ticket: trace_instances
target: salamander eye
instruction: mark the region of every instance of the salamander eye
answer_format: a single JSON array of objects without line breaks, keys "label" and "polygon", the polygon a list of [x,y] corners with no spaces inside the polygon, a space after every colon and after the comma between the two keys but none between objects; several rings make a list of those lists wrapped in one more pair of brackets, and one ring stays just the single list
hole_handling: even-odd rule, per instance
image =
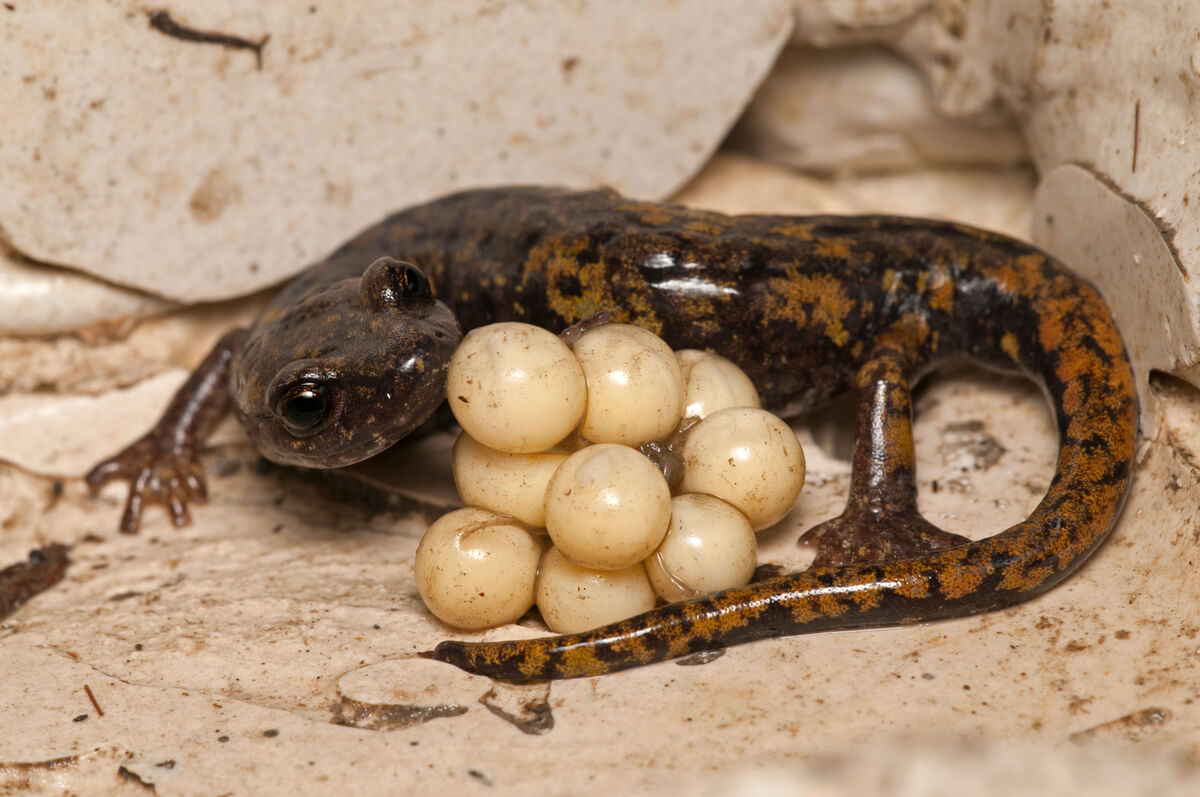
[{"label": "salamander eye", "polygon": [[313,382],[307,382],[296,386],[285,395],[278,408],[278,416],[293,434],[300,435],[314,431],[327,416],[331,405],[329,390],[326,385]]},{"label": "salamander eye", "polygon": [[378,259],[367,268],[361,279],[361,291],[364,301],[370,307],[377,310],[387,307],[401,307],[410,301],[430,298],[433,294],[431,283],[423,271],[413,264],[387,257]]}]

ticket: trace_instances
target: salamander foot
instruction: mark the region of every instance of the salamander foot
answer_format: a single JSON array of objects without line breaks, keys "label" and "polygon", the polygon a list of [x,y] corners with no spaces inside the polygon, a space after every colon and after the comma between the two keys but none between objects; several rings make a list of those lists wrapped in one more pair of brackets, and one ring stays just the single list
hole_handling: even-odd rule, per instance
[{"label": "salamander foot", "polygon": [[85,480],[93,495],[106,483],[115,479],[128,481],[130,488],[119,527],[121,533],[132,534],[137,533],[144,505],[148,502],[164,504],[168,509],[173,524],[178,527],[188,525],[191,519],[187,507],[190,502],[202,503],[208,498],[203,471],[193,447],[176,447],[152,431],[113,457],[98,464],[88,473]]},{"label": "salamander foot", "polygon": [[816,548],[817,552],[812,567],[829,567],[878,564],[884,562],[911,558],[965,544],[971,540],[960,535],[943,531],[917,514],[899,513],[849,512],[819,524],[800,536],[799,544]]}]

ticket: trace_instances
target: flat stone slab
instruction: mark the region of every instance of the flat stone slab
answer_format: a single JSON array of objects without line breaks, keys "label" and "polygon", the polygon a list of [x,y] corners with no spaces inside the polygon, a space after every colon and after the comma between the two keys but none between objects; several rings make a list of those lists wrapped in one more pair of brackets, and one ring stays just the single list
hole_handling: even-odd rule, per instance
[{"label": "flat stone slab", "polygon": [[164,313],[175,307],[175,303],[138,291],[119,287],[74,271],[31,263],[0,246],[0,336],[46,336],[77,332],[101,334],[126,330],[142,318]]},{"label": "flat stone slab", "polygon": [[[1113,539],[1068,584],[1013,610],[935,624],[769,640],[733,648],[703,666],[666,663],[605,677],[527,687],[505,687],[414,656],[447,636],[501,638],[543,633],[534,620],[480,634],[461,634],[439,624],[420,604],[411,575],[413,552],[430,514],[336,500],[329,486],[285,471],[258,472],[252,452],[226,445],[209,458],[213,503],[196,509],[196,525],[177,531],[156,511],[136,538],[114,534],[122,496],[115,489],[90,502],[74,479],[52,491],[50,482],[7,467],[0,473],[0,554],[7,563],[51,539],[75,543],[68,577],[0,624],[0,724],[21,731],[0,737],[0,786],[32,793],[121,794],[134,778],[168,795],[208,791],[316,793],[335,783],[362,793],[464,791],[489,784],[489,793],[629,793],[675,786],[738,795],[748,782],[823,784],[831,795],[867,779],[952,783],[991,746],[1024,744],[1022,770],[1087,784],[1099,756],[1159,784],[1171,771],[1159,756],[1200,753],[1200,712],[1194,704],[1198,594],[1190,519],[1199,500],[1200,401],[1185,389],[1161,400],[1163,425],[1151,431],[1129,506]],[[997,531],[1029,512],[1048,483],[1055,454],[1053,423],[1035,386],[971,371],[937,378],[918,400],[917,449],[923,513],[946,528],[978,536]],[[810,455],[810,481],[792,517],[761,536],[763,561],[802,567],[810,554],[794,545],[797,531],[838,511],[849,484],[844,461]],[[874,754],[898,745],[919,751],[880,759]],[[1000,788],[1006,768],[980,765]],[[830,421],[817,418],[812,433],[826,439]],[[983,760],[1013,761],[1013,753],[994,753]],[[1112,782],[1088,794],[1118,794]]]},{"label": "flat stone slab", "polygon": [[188,302],[240,295],[284,279],[386,213],[462,187],[508,183],[608,184],[634,196],[663,197],[678,188],[711,155],[762,79],[792,28],[787,0],[692,0],[648,6],[635,0],[592,0],[565,7],[556,2],[469,4],[333,0],[299,5],[278,0],[252,4],[183,0],[164,11],[123,0],[109,4],[21,3],[0,10],[0,73],[0,104],[10,121],[0,146],[0,227],[11,246],[38,260],[87,271],[110,281]]},{"label": "flat stone slab", "polygon": [[1109,297],[1114,315],[1128,342],[1143,396],[1143,421],[1149,426],[1153,402],[1146,377],[1154,370],[1164,370],[1200,386],[1200,310],[1195,287],[1200,270],[1200,214],[1196,210],[1200,147],[1200,4],[1165,0],[1131,4],[1072,0],[1054,3],[1053,13],[1021,3],[936,3],[929,0],[872,0],[852,4],[835,0],[796,0],[795,40],[824,46],[879,43],[909,59],[927,82],[933,110],[950,120],[977,119],[1003,106],[1018,120],[1030,157],[1042,179],[1032,241],[1059,255]]},{"label": "flat stone slab", "polygon": [[731,134],[731,144],[741,150],[814,174],[882,173],[939,167],[1006,168],[1029,163],[1029,155],[1014,118],[998,107],[966,117],[948,117],[938,112],[926,78],[914,64],[882,45],[861,45],[822,49],[798,46],[787,47]]}]

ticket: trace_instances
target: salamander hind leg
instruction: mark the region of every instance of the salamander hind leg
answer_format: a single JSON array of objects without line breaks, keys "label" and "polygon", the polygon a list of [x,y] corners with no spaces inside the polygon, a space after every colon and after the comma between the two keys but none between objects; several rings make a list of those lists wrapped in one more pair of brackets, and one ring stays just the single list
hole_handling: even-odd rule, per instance
[{"label": "salamander hind leg", "polygon": [[845,511],[837,517],[813,527],[802,536],[799,543],[817,548],[814,568],[871,564],[910,558],[968,543],[967,538],[941,530],[919,515],[917,510],[910,382],[913,370],[922,358],[923,325],[916,321],[894,328],[879,339],[869,359],[858,372],[857,385],[859,395],[850,494]]}]

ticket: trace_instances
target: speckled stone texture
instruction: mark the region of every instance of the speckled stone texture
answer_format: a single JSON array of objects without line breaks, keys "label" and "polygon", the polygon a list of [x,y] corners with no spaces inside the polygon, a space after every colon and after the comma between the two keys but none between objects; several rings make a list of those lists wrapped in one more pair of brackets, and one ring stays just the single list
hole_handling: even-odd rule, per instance
[{"label": "speckled stone texture", "polygon": [[918,67],[882,45],[863,45],[823,49],[807,46],[787,47],[733,132],[730,142],[738,148],[809,173],[837,175],[846,173],[896,172],[928,167],[1001,168],[1027,164],[1029,155],[1014,119],[999,105],[975,114],[951,117],[935,109],[931,89]]},{"label": "speckled stone texture", "polygon": [[[414,656],[453,633],[421,607],[410,569],[419,534],[452,500],[445,435],[346,473],[319,476],[264,466],[235,423],[222,427],[205,459],[213,499],[180,531],[154,509],[136,538],[115,533],[124,492],[116,485],[89,499],[78,476],[151,425],[166,395],[226,327],[253,318],[262,296],[182,310],[145,293],[39,266],[10,251],[0,268],[0,566],[54,541],[74,545],[67,577],[0,625],[0,794],[373,793],[717,794],[1189,795],[1200,793],[1200,585],[1197,581],[1200,407],[1196,384],[1200,347],[1192,273],[1197,268],[1196,151],[1200,7],[1177,0],[1119,3],[976,0],[794,0],[794,46],[887,46],[913,63],[879,79],[848,50],[831,53],[843,90],[789,98],[786,68],[774,76],[780,100],[823,109],[823,124],[770,130],[810,146],[844,119],[871,135],[838,139],[842,161],[801,161],[826,177],[799,176],[746,156],[721,154],[677,195],[681,202],[732,212],[895,212],[950,217],[1036,240],[1098,282],[1114,307],[1142,383],[1143,441],[1132,495],[1112,539],[1063,587],[1006,612],[928,625],[765,641],[732,649],[705,665],[667,663],[597,679],[521,687],[499,685]],[[640,4],[513,2],[480,4],[469,20],[457,4],[286,4],[174,3],[176,22],[265,43],[261,71],[253,49],[183,41],[150,28],[147,8],[123,2],[77,6],[16,1],[0,6],[0,61],[5,133],[0,140],[0,232],[27,254],[189,300],[244,291],[285,275],[390,209],[466,183],[513,180],[615,184],[634,193],[666,195],[707,158],[790,32],[786,3],[680,2],[643,18]],[[1054,424],[1033,386],[966,368],[935,376],[916,392],[920,509],[938,525],[977,538],[1024,516],[1044,492],[1054,464]],[[761,538],[763,561],[803,567],[812,555],[794,544],[799,531],[840,511],[849,481],[850,416],[843,405],[801,420],[810,480],[792,516]],[[911,137],[947,115],[958,147],[1001,105],[1018,121],[1034,171],[966,168]],[[885,79],[930,102],[882,121],[861,98]],[[535,617],[467,639],[542,634]],[[764,92],[747,119],[788,119]],[[446,47],[473,54],[449,69]]]},{"label": "speckled stone texture", "polygon": [[13,2],[1,9],[0,102],[5,111],[0,149],[0,222],[4,239],[28,257],[81,269],[110,281],[188,302],[240,295],[286,278],[385,213],[465,186],[519,182],[614,186],[635,196],[662,197],[681,186],[709,157],[769,68],[792,27],[787,0],[696,0],[650,5],[631,0],[447,3],[328,0],[310,3],[179,0],[161,8],[128,1],[82,4],[59,2]]},{"label": "speckled stone texture", "polygon": [[[414,657],[448,635],[498,638],[541,633],[536,619],[477,635],[454,634],[422,609],[410,571],[416,542],[437,508],[378,489],[387,470],[375,470],[370,484],[258,467],[258,457],[233,433],[207,457],[213,498],[188,529],[176,530],[156,510],[136,538],[115,534],[122,490],[111,487],[90,501],[78,480],[34,476],[15,468],[0,469],[0,551],[9,562],[48,540],[74,542],[68,578],[0,625],[0,725],[22,731],[0,738],[0,785],[15,792],[119,794],[153,783],[157,793],[324,793],[334,787],[365,793],[457,791],[594,794],[680,788],[716,794],[760,794],[786,785],[838,796],[889,783],[919,795],[922,782],[961,787],[964,767],[998,790],[1012,785],[1018,759],[1024,793],[1105,794],[1184,794],[1197,783],[1197,668],[1193,525],[1199,500],[1200,400],[1183,383],[1163,382],[1158,425],[1150,429],[1132,498],[1113,540],[1067,585],[1011,611],[931,625],[774,640],[734,648],[705,665],[662,664],[602,678],[522,687],[499,685]],[[1053,468],[1055,432],[1039,391],[1027,383],[970,370],[943,374],[918,393],[916,434],[922,512],[949,530],[984,536],[1025,515],[1042,495]],[[847,491],[849,418],[836,407],[809,418],[799,430],[808,447],[809,483],[791,517],[762,537],[762,561],[802,567],[812,555],[794,544],[799,530],[838,512]],[[731,209],[782,209],[801,194],[791,177],[734,159],[723,159],[688,191]],[[832,190],[817,202],[854,204]]]},{"label": "speckled stone texture", "polygon": [[0,245],[0,336],[45,336],[79,332],[92,336],[124,333],[139,319],[163,313],[175,307],[175,303],[138,291],[119,287],[71,270],[37,264]]},{"label": "speckled stone texture", "polygon": [[[1195,210],[1200,159],[1200,5],[1184,0],[1097,3],[1086,0],[1046,3],[1029,0],[796,0],[795,42],[810,45],[883,45],[907,59],[924,76],[934,112],[955,122],[939,130],[941,136],[996,117],[998,108],[1016,120],[1041,179],[1033,238],[1096,283],[1109,299],[1118,325],[1132,333],[1131,356],[1144,394],[1143,423],[1152,424],[1153,400],[1147,381],[1153,369],[1165,370],[1200,386],[1200,315],[1192,286],[1200,266],[1200,215]],[[745,120],[761,135],[776,135],[775,150],[811,144],[815,124],[800,124],[786,130],[772,122],[789,114],[788,104],[804,103],[807,96],[820,91],[816,70],[791,67],[773,77],[760,98],[768,107],[752,109]],[[834,147],[836,153],[865,143],[853,125],[871,117],[877,105],[835,110],[832,115],[851,124],[852,134]],[[827,57],[842,81],[869,67],[861,60],[850,69],[843,54]],[[914,128],[892,108],[898,123],[879,127],[897,137]],[[905,165],[894,153],[894,166]]]}]

